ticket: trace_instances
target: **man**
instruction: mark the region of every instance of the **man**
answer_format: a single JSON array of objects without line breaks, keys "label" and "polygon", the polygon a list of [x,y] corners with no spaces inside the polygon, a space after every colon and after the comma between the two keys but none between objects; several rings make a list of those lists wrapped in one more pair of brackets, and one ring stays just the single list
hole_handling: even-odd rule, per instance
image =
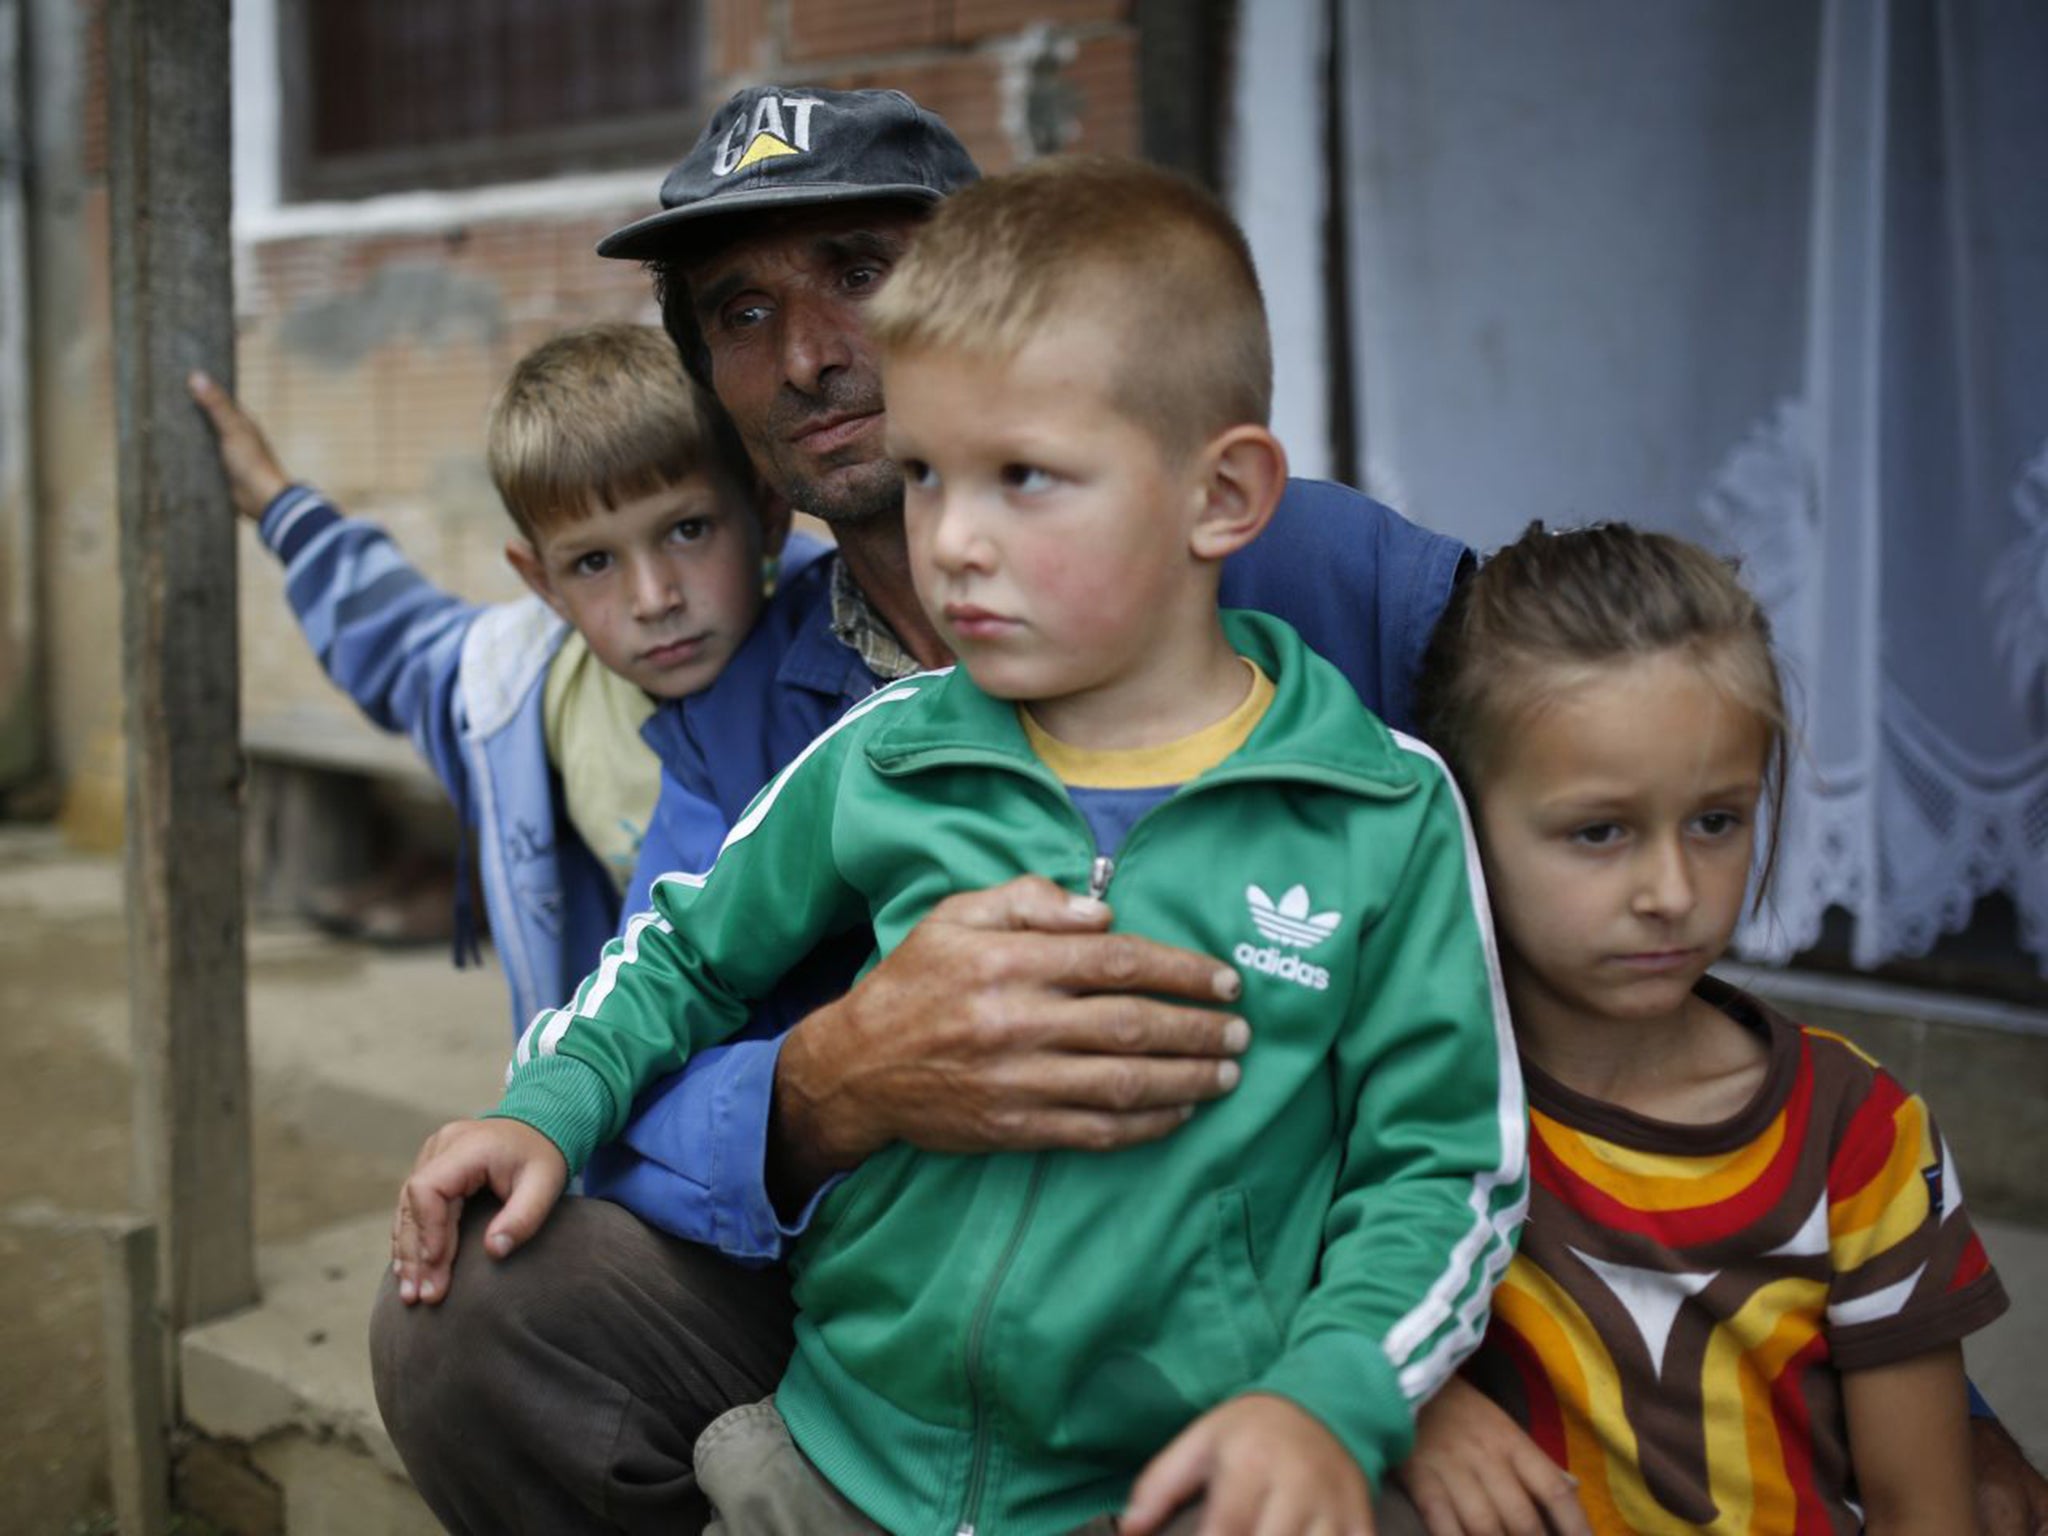
[{"label": "man", "polygon": [[[959,1152],[1047,1147],[1114,1148],[1170,1134],[1199,1103],[1230,1091],[1246,1031],[1229,1009],[1240,984],[1225,962],[1096,931],[1105,921],[1047,882],[1029,879],[943,902],[886,961],[840,997],[862,951],[824,958],[741,1041],[709,1053],[640,1116],[588,1184],[664,1228],[753,1263],[778,1258],[836,1177],[894,1141]],[[880,681],[949,660],[909,584],[899,474],[882,449],[882,394],[858,315],[931,204],[978,174],[952,132],[900,94],[761,88],[731,98],[662,186],[662,210],[606,238],[599,254],[650,263],[669,333],[724,406],[762,473],[795,507],[830,522],[840,551],[782,590],[716,686],[648,728],[670,775],[735,820],[759,786]],[[779,1270],[742,1270],[693,1243],[677,1243],[604,1201],[567,1201],[513,1263],[493,1264],[471,1219],[458,1283],[430,1279],[406,1297],[387,1285],[371,1334],[380,1407],[418,1486],[451,1530],[674,1529],[700,1511],[690,1449],[711,1418],[772,1393],[789,1349],[789,1300]],[[1267,533],[1225,570],[1223,601],[1288,618],[1390,722],[1405,725],[1413,667],[1466,551],[1341,488],[1294,483]],[[641,892],[668,861],[657,815],[634,885]]]}]

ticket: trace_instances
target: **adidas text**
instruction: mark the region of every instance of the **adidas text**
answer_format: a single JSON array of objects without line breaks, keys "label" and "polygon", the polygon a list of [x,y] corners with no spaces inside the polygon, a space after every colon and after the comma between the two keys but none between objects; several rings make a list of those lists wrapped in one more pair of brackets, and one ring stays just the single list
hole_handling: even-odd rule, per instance
[{"label": "adidas text", "polygon": [[1286,953],[1277,947],[1255,948],[1247,941],[1238,943],[1232,955],[1240,966],[1317,991],[1328,991],[1329,974],[1326,969],[1306,962],[1297,955]]}]

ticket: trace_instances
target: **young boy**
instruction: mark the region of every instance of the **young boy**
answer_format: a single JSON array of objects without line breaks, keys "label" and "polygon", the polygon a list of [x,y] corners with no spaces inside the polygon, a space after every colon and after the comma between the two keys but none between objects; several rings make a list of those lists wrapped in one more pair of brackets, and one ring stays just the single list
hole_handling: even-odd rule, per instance
[{"label": "young boy", "polygon": [[394,1250],[403,1300],[445,1295],[455,1203],[488,1184],[507,1201],[484,1240],[501,1257],[534,1231],[594,1146],[617,1132],[639,1087],[744,1023],[748,1004],[823,937],[870,923],[884,954],[942,897],[1034,871],[1116,911],[1116,927],[1238,961],[1249,1042],[1228,1093],[1163,1141],[1110,1153],[955,1156],[898,1145],[870,1159],[829,1194],[794,1252],[797,1350],[773,1404],[737,1409],[698,1439],[698,1473],[726,1531],[1065,1531],[1123,1508],[1127,1532],[1155,1531],[1176,1505],[1204,1499],[1221,1529],[1367,1529],[1369,1488],[1408,1447],[1415,1410],[1477,1340],[1523,1204],[1524,1111],[1476,865],[1455,790],[1435,758],[1364,713],[1347,683],[1276,620],[1216,608],[1219,563],[1258,534],[1281,492],[1285,456],[1266,427],[1271,365],[1261,302],[1243,238],[1207,194],[1142,163],[1054,159],[953,195],[867,310],[883,360],[890,450],[904,471],[910,556],[919,597],[963,666],[885,686],[805,750],[738,820],[708,874],[667,877],[570,1006],[535,1019],[496,1116],[438,1132],[401,1198]]},{"label": "young boy", "polygon": [[[510,985],[514,1028],[568,996],[573,982],[618,927],[621,899],[660,786],[659,761],[637,734],[658,701],[697,692],[712,682],[755,621],[772,557],[787,530],[787,509],[768,507],[743,450],[699,399],[665,334],[651,327],[613,324],[567,332],[542,344],[516,364],[489,414],[488,468],[517,531],[504,552],[534,597],[476,607],[430,585],[378,526],[343,516],[310,488],[291,484],[253,421],[211,380],[195,375],[190,389],[216,428],[235,503],[286,568],[286,596],[324,668],[378,726],[408,732],[477,836],[489,926]],[[713,808],[672,792],[669,805],[684,815],[679,844],[708,864],[725,827]],[[458,955],[473,938],[465,876],[457,878]],[[800,539],[789,557],[807,564],[819,547]]]}]

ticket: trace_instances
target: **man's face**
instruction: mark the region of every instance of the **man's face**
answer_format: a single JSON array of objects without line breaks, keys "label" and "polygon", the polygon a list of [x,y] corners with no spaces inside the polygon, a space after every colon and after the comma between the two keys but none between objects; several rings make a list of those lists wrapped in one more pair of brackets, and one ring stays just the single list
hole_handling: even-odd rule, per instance
[{"label": "man's face", "polygon": [[692,311],[709,355],[713,387],[763,476],[794,508],[839,525],[857,524],[901,509],[901,478],[883,448],[883,401],[878,365],[861,327],[860,312],[905,249],[920,215],[901,205],[867,202],[800,209],[765,217],[741,238],[686,268]]}]

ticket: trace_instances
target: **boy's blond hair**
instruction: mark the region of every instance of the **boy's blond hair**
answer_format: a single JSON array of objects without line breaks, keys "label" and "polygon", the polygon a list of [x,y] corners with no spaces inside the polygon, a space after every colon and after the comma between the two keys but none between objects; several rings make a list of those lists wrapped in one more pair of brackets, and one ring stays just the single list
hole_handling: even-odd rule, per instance
[{"label": "boy's blond hair", "polygon": [[751,462],[716,402],[684,373],[674,345],[658,327],[613,322],[572,330],[551,338],[520,358],[493,402],[487,428],[487,465],[507,512],[529,542],[591,514],[594,505],[609,510],[701,474],[721,478],[749,497],[757,487]]},{"label": "boy's blond hair", "polygon": [[1265,312],[1249,247],[1228,212],[1210,194],[1180,176],[1140,161],[1063,154],[961,189],[939,204],[866,312],[868,331],[885,354],[939,348],[1004,359],[1015,356],[1051,320],[1077,314],[1123,332],[1118,364],[1104,387],[1114,407],[1153,433],[1169,453],[1188,453],[1228,426],[1268,423],[1273,368]]}]

